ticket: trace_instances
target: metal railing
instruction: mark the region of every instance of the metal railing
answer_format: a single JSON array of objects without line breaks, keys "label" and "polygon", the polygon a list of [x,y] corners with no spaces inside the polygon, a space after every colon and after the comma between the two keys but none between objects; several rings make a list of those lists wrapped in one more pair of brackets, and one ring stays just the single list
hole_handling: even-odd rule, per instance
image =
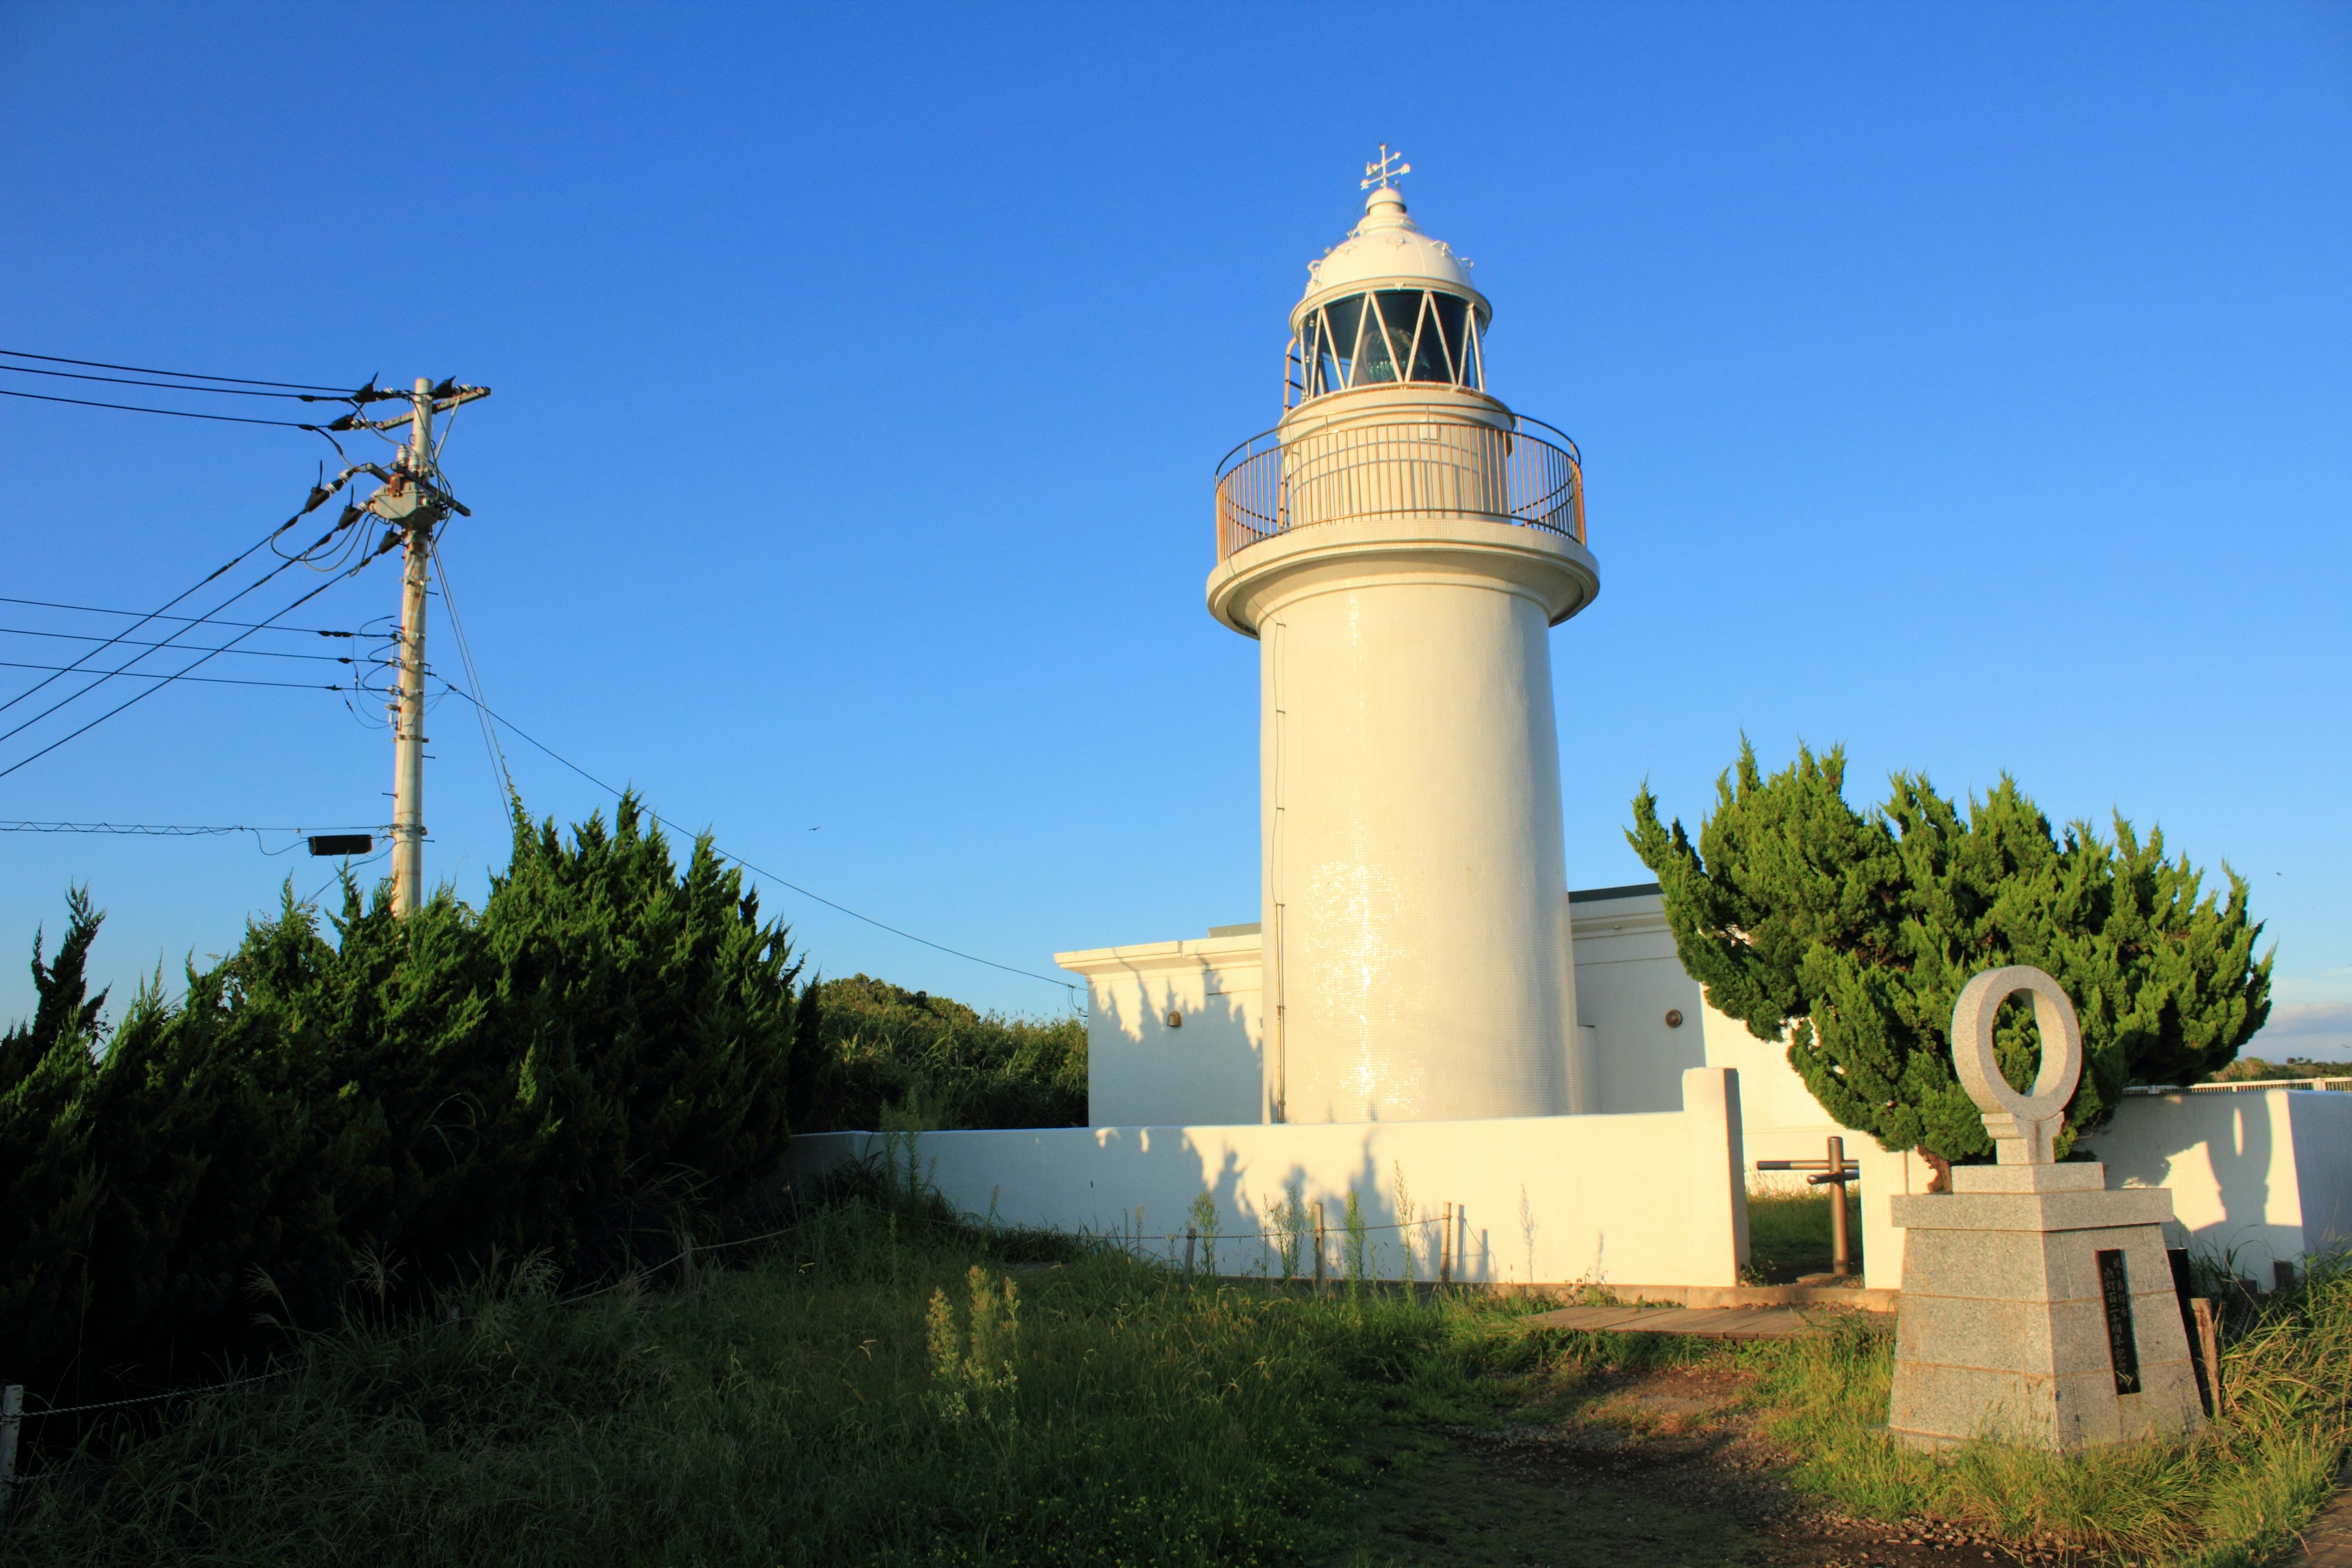
[{"label": "metal railing", "polygon": [[1585,542],[1580,458],[1572,438],[1542,422],[1517,416],[1509,431],[1468,418],[1433,413],[1384,421],[1293,431],[1286,442],[1277,430],[1265,432],[1236,447],[1218,467],[1216,477],[1218,559],[1297,528],[1361,518],[1465,517],[1529,527]]}]

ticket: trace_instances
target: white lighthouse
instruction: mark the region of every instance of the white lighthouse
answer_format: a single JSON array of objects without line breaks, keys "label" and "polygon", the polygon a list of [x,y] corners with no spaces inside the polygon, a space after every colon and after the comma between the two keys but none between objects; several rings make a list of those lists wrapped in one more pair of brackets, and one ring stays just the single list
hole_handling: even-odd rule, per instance
[{"label": "white lighthouse", "polygon": [[1595,1108],[1577,1019],[1549,633],[1593,600],[1600,574],[1585,542],[1580,460],[1571,440],[1512,411],[1487,389],[1483,337],[1493,312],[1460,258],[1410,218],[1386,159],[1368,169],[1366,211],[1348,237],[1311,267],[1307,290],[1291,312],[1285,414],[1276,428],[1236,449],[1217,475],[1218,562],[1206,584],[1210,613],[1260,644],[1263,886],[1261,1029],[1265,1119],[1293,1123],[1538,1117]]}]

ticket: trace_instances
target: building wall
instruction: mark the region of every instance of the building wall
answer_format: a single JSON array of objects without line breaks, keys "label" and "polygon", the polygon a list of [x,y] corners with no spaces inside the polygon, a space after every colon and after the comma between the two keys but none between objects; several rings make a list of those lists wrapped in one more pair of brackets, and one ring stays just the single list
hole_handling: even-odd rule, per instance
[{"label": "building wall", "polygon": [[[1089,1122],[1097,1126],[1217,1124],[1264,1121],[1260,996],[1261,945],[1255,927],[1230,935],[1056,954],[1057,964],[1085,975],[1088,984]],[[1171,1011],[1181,1015],[1181,1023],[1171,1028],[1166,1020]]]},{"label": "building wall", "polygon": [[[1701,990],[1680,965],[1657,893],[1647,889],[1616,889],[1576,891],[1570,895],[1579,1021],[1594,1028],[1599,1112],[1634,1113],[1671,1109],[1679,1102],[1682,1072],[1707,1064]],[[1670,1010],[1681,1014],[1679,1026],[1664,1022]]]},{"label": "building wall", "polygon": [[1381,1278],[1404,1278],[1410,1237],[1414,1277],[1436,1277],[1440,1226],[1401,1222],[1455,1205],[1454,1277],[1469,1282],[1719,1287],[1735,1284],[1746,1247],[1738,1077],[1727,1070],[1695,1068],[1684,1078],[1683,1106],[1654,1113],[1447,1121],[1083,1128],[925,1133],[910,1140],[867,1133],[802,1134],[792,1142],[795,1173],[811,1177],[848,1159],[906,1158],[961,1211],[1012,1224],[1133,1238],[1146,1252],[1180,1261],[1192,1205],[1205,1192],[1216,1205],[1218,1272],[1236,1276],[1282,1272],[1270,1243],[1256,1237],[1290,1189],[1325,1211],[1331,1268],[1340,1266],[1345,1201],[1353,1191],[1370,1232],[1372,1273]]}]

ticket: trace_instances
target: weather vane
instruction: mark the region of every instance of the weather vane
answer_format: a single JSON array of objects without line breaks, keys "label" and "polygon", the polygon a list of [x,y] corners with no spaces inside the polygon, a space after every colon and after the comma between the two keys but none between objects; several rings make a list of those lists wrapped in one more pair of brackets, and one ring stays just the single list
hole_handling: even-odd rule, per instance
[{"label": "weather vane", "polygon": [[1365,164],[1365,177],[1360,184],[1360,188],[1369,190],[1376,184],[1382,188],[1389,188],[1392,181],[1411,173],[1412,165],[1401,162],[1402,154],[1391,152],[1386,143],[1381,143],[1381,160]]}]

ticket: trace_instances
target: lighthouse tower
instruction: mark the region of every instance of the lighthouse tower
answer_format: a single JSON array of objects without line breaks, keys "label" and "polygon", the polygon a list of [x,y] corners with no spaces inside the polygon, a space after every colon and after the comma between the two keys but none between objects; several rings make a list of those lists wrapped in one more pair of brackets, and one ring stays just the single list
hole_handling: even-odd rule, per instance
[{"label": "lighthouse tower", "polygon": [[1218,563],[1206,584],[1210,613],[1261,646],[1264,1115],[1274,1121],[1367,1121],[1538,1116],[1592,1109],[1576,1013],[1549,631],[1592,601],[1600,578],[1585,540],[1580,458],[1567,436],[1515,413],[1487,390],[1483,340],[1492,311],[1462,260],[1410,218],[1384,147],[1360,223],[1318,263],[1293,311],[1282,422],[1227,458],[1217,479]]}]

